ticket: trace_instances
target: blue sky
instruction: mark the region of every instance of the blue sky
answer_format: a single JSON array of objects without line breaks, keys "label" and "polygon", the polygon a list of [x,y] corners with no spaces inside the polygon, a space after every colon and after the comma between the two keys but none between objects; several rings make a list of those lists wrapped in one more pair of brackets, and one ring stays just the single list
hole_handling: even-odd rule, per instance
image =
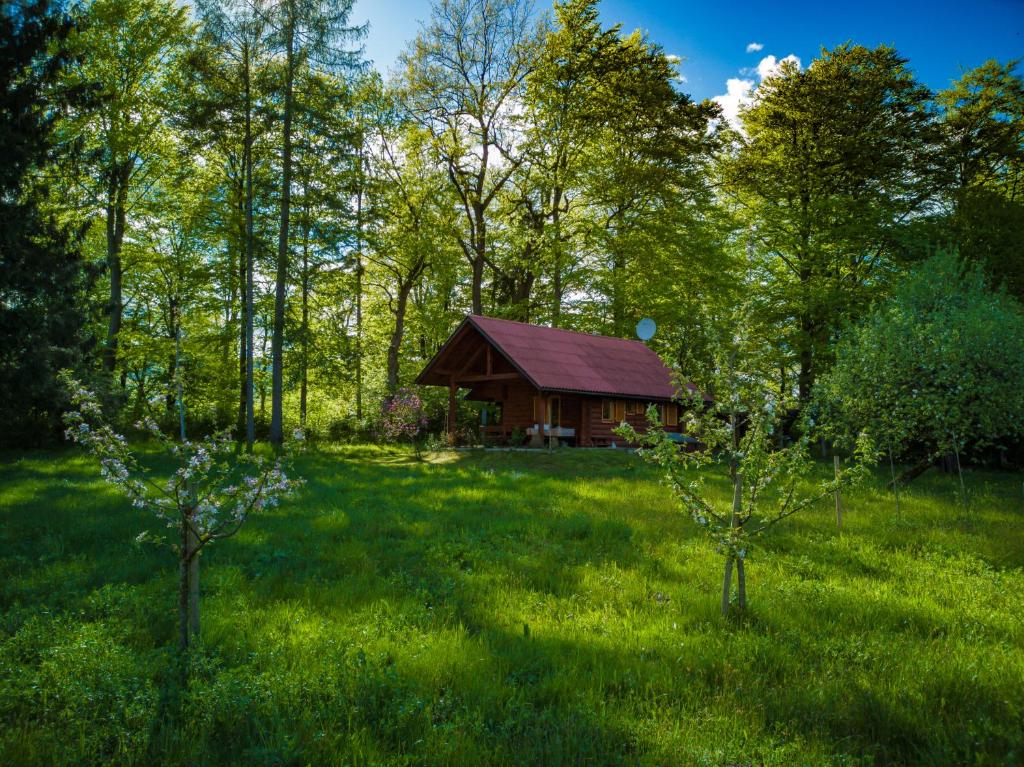
[{"label": "blue sky", "polygon": [[[769,55],[781,59],[792,54],[808,65],[822,46],[831,47],[848,40],[870,46],[892,44],[907,58],[920,80],[933,89],[941,89],[962,72],[991,59],[1024,58],[1024,0],[873,0],[846,2],[792,0],[780,3],[715,0],[701,2],[678,0],[604,0],[601,7],[605,23],[621,22],[626,30],[641,28],[668,53],[682,56],[683,89],[699,100],[727,93],[727,81],[733,77],[736,92],[739,81],[758,82],[757,66]],[[371,24],[365,46],[367,55],[384,73],[392,67],[397,56],[430,13],[430,0],[356,0],[352,20]],[[550,8],[550,0],[538,0],[539,10]],[[746,52],[751,42],[764,47]]]}]

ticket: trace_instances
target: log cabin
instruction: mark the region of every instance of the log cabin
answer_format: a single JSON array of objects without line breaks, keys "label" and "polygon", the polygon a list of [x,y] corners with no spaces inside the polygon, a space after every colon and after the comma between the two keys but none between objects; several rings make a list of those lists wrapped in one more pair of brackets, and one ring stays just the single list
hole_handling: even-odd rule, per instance
[{"label": "log cabin", "polygon": [[481,402],[481,432],[489,442],[508,442],[516,432],[530,438],[531,446],[542,446],[546,437],[552,445],[561,441],[580,446],[609,446],[623,443],[611,431],[625,420],[639,430],[646,429],[646,410],[652,404],[658,407],[664,429],[681,441],[688,441],[678,431],[680,409],[673,374],[656,353],[641,342],[474,315],[470,315],[460,324],[419,375],[416,384],[448,387],[448,431],[454,432],[459,390],[466,389],[465,399]]}]

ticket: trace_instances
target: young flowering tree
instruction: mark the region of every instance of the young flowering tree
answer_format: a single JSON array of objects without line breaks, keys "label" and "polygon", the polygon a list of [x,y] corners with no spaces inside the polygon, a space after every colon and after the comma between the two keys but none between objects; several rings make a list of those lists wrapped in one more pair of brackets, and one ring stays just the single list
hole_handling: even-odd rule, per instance
[{"label": "young flowering tree", "polygon": [[396,441],[407,440],[412,444],[417,458],[421,457],[418,438],[429,421],[423,411],[423,404],[419,396],[409,388],[401,388],[398,392],[385,398],[382,408],[380,432],[385,439]]},{"label": "young flowering tree", "polygon": [[[810,457],[810,439],[807,433],[786,445],[780,440],[781,418],[792,403],[780,394],[769,373],[774,372],[770,350],[745,334],[742,312],[734,321],[737,332],[731,336],[726,332],[717,333],[712,350],[712,363],[700,374],[688,379],[714,399],[707,404],[699,393],[691,396],[683,429],[702,443],[702,449],[686,453],[661,427],[656,408],[648,409],[649,429],[641,435],[625,422],[614,431],[627,441],[640,445],[639,455],[665,470],[665,480],[686,512],[709,534],[725,558],[722,594],[722,613],[729,615],[734,567],[737,575],[737,608],[746,610],[745,563],[757,537],[781,521],[805,509],[861,477],[865,470],[862,441],[851,466],[827,481],[814,482],[807,478],[813,463]],[[725,464],[732,486],[731,504],[719,504],[703,490],[703,480],[710,467]]]},{"label": "young flowering tree", "polygon": [[65,372],[62,376],[73,406],[64,416],[67,438],[81,444],[100,461],[102,477],[127,496],[135,508],[149,512],[167,529],[174,531],[173,539],[166,540],[162,531],[143,531],[137,539],[155,538],[166,541],[177,555],[179,566],[179,646],[184,652],[199,634],[199,558],[203,549],[212,542],[234,536],[252,513],[273,507],[296,490],[303,481],[286,476],[285,470],[304,436],[298,431],[282,454],[273,462],[248,454],[235,457],[235,445],[228,431],[219,432],[203,440],[176,443],[162,433],[153,418],[146,418],[135,425],[149,432],[179,466],[165,482],[158,482],[139,462],[123,436],[104,423],[100,407],[94,394]]}]

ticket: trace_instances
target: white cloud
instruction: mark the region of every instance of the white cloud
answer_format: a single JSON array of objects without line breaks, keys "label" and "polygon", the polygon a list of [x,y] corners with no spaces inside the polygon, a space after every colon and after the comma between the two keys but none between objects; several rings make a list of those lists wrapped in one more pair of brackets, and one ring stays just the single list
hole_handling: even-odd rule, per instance
[{"label": "white cloud", "polygon": [[759,52],[764,48],[763,44],[756,42],[750,42],[746,47],[746,52],[749,53]]},{"label": "white cloud", "polygon": [[774,55],[769,55],[762,58],[757,67],[757,72],[759,77],[762,81],[768,77],[778,74],[785,62],[793,62],[799,70],[802,66],[802,62],[796,55],[791,54],[778,61]]},{"label": "white cloud", "polygon": [[726,93],[711,98],[721,107],[725,120],[734,128],[742,130],[739,119],[740,109],[752,101],[752,91],[758,83],[779,73],[784,63],[793,62],[799,70],[802,66],[802,62],[796,55],[791,54],[779,59],[773,55],[768,55],[762,58],[756,68],[744,68],[740,70],[741,74],[751,78],[756,73],[758,79],[757,84],[753,79],[735,78],[728,78],[726,85]]},{"label": "white cloud", "polygon": [[726,121],[733,127],[739,127],[739,110],[751,101],[750,91],[755,85],[754,81],[737,78],[729,78],[726,83],[727,89],[726,94],[716,96],[711,99],[720,106]]},{"label": "white cloud", "polygon": [[675,79],[681,83],[687,83],[687,78],[679,70],[684,60],[683,57],[676,54],[666,54],[664,57],[667,63],[676,70]]}]

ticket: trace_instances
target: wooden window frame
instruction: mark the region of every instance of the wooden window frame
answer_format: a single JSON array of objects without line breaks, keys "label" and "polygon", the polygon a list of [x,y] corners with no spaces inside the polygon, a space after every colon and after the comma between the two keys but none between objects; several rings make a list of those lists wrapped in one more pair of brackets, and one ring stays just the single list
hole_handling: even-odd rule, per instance
[{"label": "wooden window frame", "polygon": [[664,406],[665,416],[663,423],[666,427],[678,428],[679,422],[678,415],[678,405],[675,403],[668,403]]},{"label": "wooden window frame", "polygon": [[601,420],[605,423],[610,423],[614,422],[614,412],[615,414],[614,400],[606,398],[603,398],[601,404]]},{"label": "wooden window frame", "polygon": [[[560,426],[562,407],[561,397],[556,395],[557,396],[552,396],[547,399],[547,404],[546,423],[553,428],[559,428]],[[558,419],[554,418],[554,405],[557,401],[557,413]]]}]

